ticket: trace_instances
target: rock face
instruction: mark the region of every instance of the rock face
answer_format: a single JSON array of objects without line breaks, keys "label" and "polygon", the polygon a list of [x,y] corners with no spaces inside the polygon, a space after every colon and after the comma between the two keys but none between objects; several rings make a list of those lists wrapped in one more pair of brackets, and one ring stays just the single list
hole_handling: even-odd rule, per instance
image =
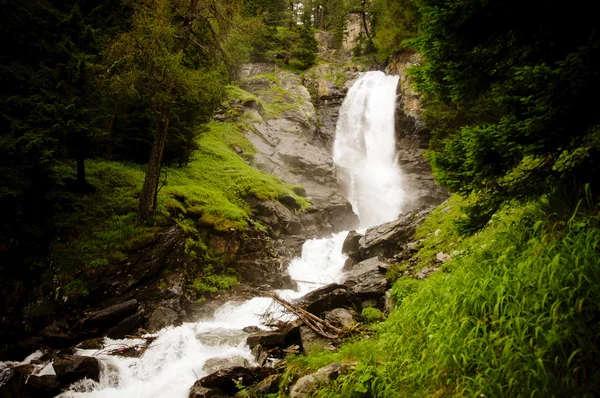
[{"label": "rock face", "polygon": [[396,129],[398,156],[399,162],[406,185],[406,190],[409,194],[405,210],[410,210],[423,205],[437,205],[441,203],[449,196],[447,192],[434,183],[432,172],[430,167],[423,155],[428,146],[431,136],[422,119],[422,111],[418,94],[414,91],[407,73],[408,68],[420,62],[421,58],[418,54],[406,52],[391,60],[385,72],[389,74],[398,74],[401,78],[397,89],[396,108],[395,112],[396,120]]},{"label": "rock face", "polygon": [[249,386],[267,378],[275,372],[273,368],[261,367],[248,368],[236,366],[218,371],[196,381],[190,390],[189,397],[193,398],[206,397],[223,397],[232,396],[239,391],[238,386]]},{"label": "rock face", "polygon": [[53,366],[57,376],[63,385],[68,385],[84,378],[87,378],[92,380],[99,381],[100,377],[101,366],[100,362],[97,358],[91,357],[67,356],[54,362]]}]

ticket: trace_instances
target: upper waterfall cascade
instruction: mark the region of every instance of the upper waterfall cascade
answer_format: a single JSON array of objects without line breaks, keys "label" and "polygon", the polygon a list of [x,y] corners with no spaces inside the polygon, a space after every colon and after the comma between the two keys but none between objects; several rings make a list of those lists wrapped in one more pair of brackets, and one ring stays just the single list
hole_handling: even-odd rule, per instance
[{"label": "upper waterfall cascade", "polygon": [[346,188],[347,197],[359,217],[362,228],[370,227],[396,219],[400,212],[404,201],[401,173],[397,163],[394,113],[396,92],[399,76],[386,76],[383,72],[376,71],[363,74],[349,91],[343,103],[337,125],[333,154],[334,163],[341,169],[341,179]]}]

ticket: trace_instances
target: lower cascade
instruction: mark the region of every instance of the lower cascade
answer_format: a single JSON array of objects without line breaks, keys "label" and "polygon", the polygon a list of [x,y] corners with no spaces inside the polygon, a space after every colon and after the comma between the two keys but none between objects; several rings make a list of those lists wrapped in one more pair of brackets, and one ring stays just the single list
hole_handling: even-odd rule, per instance
[{"label": "lower cascade", "polygon": [[[141,341],[134,339],[113,340],[106,338],[102,350],[78,350],[77,354],[96,357],[103,363],[99,382],[84,379],[72,385],[70,390],[59,396],[63,398],[82,397],[158,397],[185,398],[194,382],[212,372],[206,362],[215,358],[232,359],[251,365],[257,364],[246,342],[247,334],[241,329],[252,326],[268,329],[261,325],[261,315],[269,309],[272,317],[284,317],[271,298],[256,297],[243,302],[228,302],[216,311],[212,319],[165,328],[154,335],[155,339],[139,358],[111,355],[118,348],[136,347]],[[334,161],[341,171],[341,179],[346,188],[348,198],[360,219],[360,227],[365,228],[396,219],[402,207],[403,197],[401,175],[395,159],[394,106],[398,76],[387,76],[381,72],[369,72],[362,75],[352,87],[343,103],[337,126],[334,147]],[[345,280],[343,269],[347,256],[342,253],[342,246],[348,232],[344,231],[323,239],[312,239],[304,243],[301,257],[292,260],[288,267],[288,273],[298,284],[298,291],[281,290],[274,292],[288,300],[294,300],[324,285]]]}]

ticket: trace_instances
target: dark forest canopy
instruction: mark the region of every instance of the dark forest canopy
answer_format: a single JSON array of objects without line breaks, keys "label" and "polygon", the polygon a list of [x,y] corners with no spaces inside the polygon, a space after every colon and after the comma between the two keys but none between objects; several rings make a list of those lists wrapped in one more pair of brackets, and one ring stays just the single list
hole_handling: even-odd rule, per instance
[{"label": "dark forest canopy", "polygon": [[463,194],[478,193],[482,198],[471,210],[473,227],[481,226],[502,202],[513,199],[528,199],[546,193],[558,193],[572,203],[581,197],[586,182],[597,188],[600,141],[600,118],[596,108],[600,98],[600,34],[598,27],[599,10],[592,2],[578,1],[567,5],[557,1],[503,2],[416,0],[416,4],[422,19],[417,37],[411,42],[424,57],[425,62],[413,70],[418,89],[426,98],[425,120],[435,133],[429,156],[438,181],[452,190]]}]

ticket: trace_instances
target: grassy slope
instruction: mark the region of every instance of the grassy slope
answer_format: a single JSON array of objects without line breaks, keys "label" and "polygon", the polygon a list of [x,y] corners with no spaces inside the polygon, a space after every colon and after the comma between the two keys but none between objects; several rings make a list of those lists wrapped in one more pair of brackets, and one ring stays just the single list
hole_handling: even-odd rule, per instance
[{"label": "grassy slope", "polygon": [[[63,226],[71,230],[71,235],[56,244],[52,255],[57,268],[56,273],[66,296],[73,298],[86,295],[85,276],[99,267],[126,260],[125,252],[140,247],[152,239],[154,234],[163,226],[178,222],[196,242],[194,249],[202,245],[195,236],[200,229],[211,228],[216,230],[245,229],[251,216],[251,210],[245,199],[251,195],[263,200],[274,199],[287,195],[294,195],[303,208],[309,205],[307,200],[296,195],[291,186],[249,165],[256,150],[242,133],[235,123],[210,123],[206,132],[201,133],[197,142],[199,148],[194,154],[188,167],[166,168],[166,183],[159,192],[159,204],[153,220],[154,227],[139,227],[134,224],[137,200],[144,177],[144,167],[136,164],[102,160],[91,160],[87,162],[88,179],[96,188],[96,192],[79,200],[76,205],[78,210],[62,220]],[[65,174],[74,172],[66,170]],[[163,173],[161,185],[165,178]]]},{"label": "grassy slope", "polygon": [[350,397],[368,396],[385,397],[414,396],[592,396],[600,391],[600,359],[597,343],[600,333],[600,217],[596,215],[579,215],[568,221],[551,220],[541,204],[531,204],[525,207],[508,207],[497,214],[486,228],[474,236],[461,238],[452,222],[460,215],[461,198],[453,197],[449,209],[437,208],[417,234],[426,238],[419,255],[425,263],[437,251],[460,252],[427,281],[402,278],[392,287],[397,306],[388,319],[352,338],[336,353],[323,352],[307,357],[292,358],[284,384],[289,383],[292,374],[308,372],[333,361],[360,361],[355,371],[337,380],[334,385],[318,390],[315,395]]}]

